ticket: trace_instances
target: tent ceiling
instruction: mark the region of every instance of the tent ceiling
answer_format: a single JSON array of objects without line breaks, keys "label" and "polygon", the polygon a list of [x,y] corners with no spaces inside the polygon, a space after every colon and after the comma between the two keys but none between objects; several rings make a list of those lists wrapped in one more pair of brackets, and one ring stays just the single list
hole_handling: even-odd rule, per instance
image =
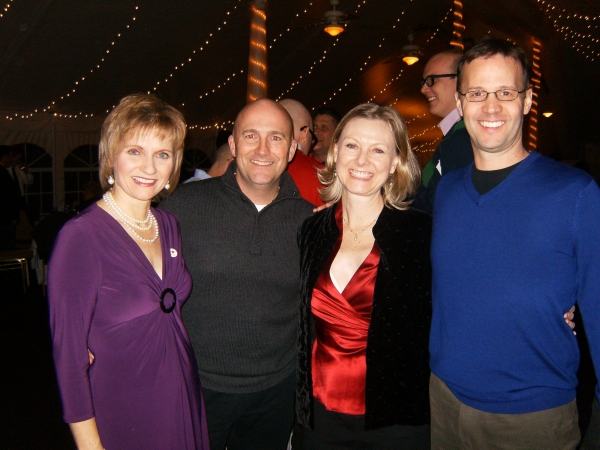
[{"label": "tent ceiling", "polygon": [[[204,126],[231,121],[245,102],[249,25],[248,0],[182,0],[171,2],[153,0],[137,3],[130,0],[13,0],[0,21],[0,110],[25,114],[42,110],[53,102],[52,111],[61,114],[103,115],[124,96],[132,92],[152,91],[183,111],[190,125]],[[411,133],[420,142],[439,138],[439,130],[429,130],[438,121],[427,113],[427,105],[418,90],[424,59],[446,47],[452,30],[451,0],[341,0],[339,9],[360,16],[336,39],[325,34],[317,21],[329,7],[328,0],[270,0],[268,13],[269,81],[270,96],[277,99],[281,95],[299,99],[310,109],[328,104],[344,112],[358,103],[368,100],[395,105],[408,121],[412,119]],[[574,81],[567,102],[552,100],[555,107],[565,104],[565,118],[571,119],[575,110],[590,120],[581,125],[586,141],[595,137],[590,131],[600,118],[595,104],[600,96],[598,88],[586,86],[600,79],[600,58],[590,62],[563,42],[539,8],[541,0],[463,0],[467,37],[478,39],[488,33],[510,37],[522,45],[530,46],[533,35],[554,51],[544,69],[547,90],[554,93],[564,89],[565,76]],[[424,58],[409,68],[397,58],[411,28],[416,30],[416,44],[421,46]],[[600,5],[594,0],[553,0],[553,4],[581,14],[600,15]],[[569,72],[562,75],[555,72],[565,66]],[[600,38],[600,29],[595,27],[596,38]],[[600,43],[591,47],[600,52]]]}]

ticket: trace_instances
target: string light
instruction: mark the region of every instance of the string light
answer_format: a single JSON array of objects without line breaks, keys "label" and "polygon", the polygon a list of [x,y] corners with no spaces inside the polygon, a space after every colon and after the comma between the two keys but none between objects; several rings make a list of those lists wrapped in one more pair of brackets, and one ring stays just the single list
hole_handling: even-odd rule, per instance
[{"label": "string light", "polygon": [[[72,96],[76,90],[87,78],[84,76],[74,82],[74,87],[68,92],[61,96],[59,100],[52,101],[42,112],[50,112],[56,105],[59,101]],[[90,70],[90,74],[99,69],[106,58],[106,55],[110,53],[111,48],[116,45],[116,40],[122,37],[124,31],[117,34],[115,41],[111,41],[111,46],[105,50],[104,55],[96,66]],[[69,118],[94,117],[93,113],[64,114],[54,112],[52,116],[63,118]],[[216,32],[210,33],[209,37],[201,47],[197,50],[192,50],[192,55],[204,50],[210,42],[210,38],[217,32],[221,31],[227,23],[227,20],[224,20],[221,26],[218,27]],[[227,80],[221,83],[216,87],[199,96],[201,98],[208,96],[210,92],[214,92],[227,84],[237,73],[233,73]],[[168,77],[163,80],[158,80],[152,90],[156,91],[161,82],[166,83],[175,76],[177,72],[171,72]],[[193,58],[189,56],[185,61],[175,66],[174,69],[176,71],[185,66],[187,63],[192,62]],[[37,109],[30,113],[21,115],[20,118],[32,118],[38,111]],[[230,16],[232,11],[235,11],[239,5],[235,5],[232,10],[226,12],[226,16]],[[131,23],[126,25],[125,30],[127,30],[131,27]],[[241,69],[237,74],[242,74],[245,69]],[[133,22],[137,20],[134,15],[131,20]],[[108,108],[105,113],[110,113],[111,108]],[[136,6],[134,10],[139,11],[139,6]],[[242,0],[238,0],[238,4],[241,3]]]},{"label": "string light", "polygon": [[374,101],[378,94],[381,94],[386,91],[389,86],[394,82],[396,81],[401,77],[404,70],[405,69],[401,69],[399,74],[394,78],[393,78],[385,84],[383,89],[379,91],[379,93],[372,96],[368,101],[369,103]]},{"label": "string light", "polygon": [[417,120],[418,120],[426,116],[428,114],[426,113],[422,113],[407,121],[405,121],[405,124],[406,126]]},{"label": "string light", "polygon": [[[400,101],[399,97],[396,97],[390,105],[390,99],[401,89],[398,89],[392,93],[389,97],[378,102],[393,107]],[[400,79],[403,73],[403,68],[398,75],[387,83],[384,88],[378,93],[383,93],[394,82]],[[424,50],[434,37],[439,33],[440,27],[438,27],[426,41],[423,47]],[[450,8],[440,22],[440,26],[447,20],[449,16],[452,11],[452,8]],[[374,101],[378,94],[376,94],[368,101]]]},{"label": "string light", "polygon": [[[238,71],[233,73],[226,81],[222,82],[214,88],[207,90],[203,95],[199,95],[199,99],[204,99],[210,95],[226,85],[229,80],[237,74],[241,74],[244,73],[244,68]],[[289,27],[283,32],[273,39],[271,44],[268,48],[272,48],[274,43],[285,34],[291,30],[294,22],[292,22]],[[262,62],[255,59],[251,59],[249,63],[257,66],[261,69],[265,71],[267,67],[266,64]],[[254,26],[259,28],[254,28],[251,24],[251,29],[257,30],[263,33],[266,33],[266,29],[255,24]],[[303,77],[300,74],[298,81],[292,83],[292,87],[286,91],[286,93],[294,88]],[[304,9],[302,13],[306,14],[309,8],[313,6],[313,2],[311,2],[308,8]],[[276,99],[279,100],[286,94],[284,92]],[[200,129],[208,129],[212,126],[206,126]],[[300,13],[296,13],[295,17],[297,18],[300,17]],[[261,17],[266,17],[263,12]],[[309,73],[314,68],[310,67]],[[366,3],[366,0],[363,0],[363,3]],[[323,56],[319,62],[322,62]],[[313,66],[317,63],[313,62]],[[178,69],[177,65],[174,69]],[[228,16],[231,13],[227,12]],[[204,49],[201,46],[200,50]],[[261,49],[266,50],[266,47]],[[238,7],[236,6],[234,10]],[[219,32],[221,29],[219,27]],[[336,45],[334,42],[334,46]]]},{"label": "string light", "polygon": [[268,93],[267,76],[268,72],[267,61],[267,44],[266,14],[253,3],[251,7],[250,46],[248,67],[247,98],[248,102],[267,97]]},{"label": "string light", "polygon": [[416,135],[412,136],[409,137],[410,140],[414,140],[418,138],[423,136],[430,131],[431,131],[437,128],[437,125],[434,125],[424,130],[420,133]]},{"label": "string light", "polygon": [[453,16],[454,14],[453,29],[453,37],[450,43],[451,46],[464,50],[463,39],[462,33],[464,32],[465,28],[462,22],[463,16],[462,11],[463,3],[459,0],[454,0],[454,9]]},{"label": "string light", "polygon": [[328,51],[335,47],[339,43],[339,38],[336,38],[335,42],[331,46],[330,48],[323,51],[319,60],[315,60],[311,65],[308,70],[304,75],[300,75],[290,86],[287,90],[279,95],[276,100],[278,101],[282,99],[285,95],[290,93],[300,82],[304,77],[308,77],[312,72],[317,64],[319,64],[325,61]]},{"label": "string light", "polygon": [[[307,72],[303,75],[300,75],[295,81],[291,83],[290,87],[284,92],[280,93],[276,100],[278,101],[291,92],[300,82],[304,77],[308,77],[308,75],[311,75],[316,65],[324,62],[326,58],[328,50],[330,53],[332,49],[336,47],[339,42],[339,38],[336,38],[333,44],[327,49],[323,51],[319,60],[314,60]],[[362,3],[358,4],[353,14],[356,15],[361,7],[361,6],[366,4],[367,0],[363,0]],[[299,13],[297,13],[295,17],[299,17]],[[289,32],[291,28],[287,28],[287,32]],[[307,11],[305,8],[304,12],[306,15]],[[309,7],[313,5],[312,1],[309,6]],[[284,34],[282,33],[278,36],[280,37]],[[277,41],[275,38],[273,42]],[[269,47],[272,48],[273,44]],[[378,46],[381,47],[381,44]]]},{"label": "string light", "polygon": [[[280,33],[277,37],[273,38],[272,42],[269,48],[272,48],[274,43],[285,34],[290,32],[293,29],[294,19],[291,24],[287,27],[285,31],[281,32]],[[303,10],[303,14],[307,14],[308,9],[313,6],[313,2],[311,2],[308,8]],[[295,17],[298,18],[300,17],[300,13],[296,13]]]},{"label": "string light", "polygon": [[413,152],[422,153],[430,153],[434,151],[436,147],[438,142],[443,138],[439,137],[433,141],[424,143],[419,145],[415,146],[412,147]]},{"label": "string light", "polygon": [[537,147],[537,143],[538,105],[539,92],[541,85],[541,75],[542,77],[540,61],[541,47],[541,42],[534,38],[533,43],[532,71],[533,75],[531,78],[532,96],[532,104],[530,112],[529,133],[529,148],[534,151]]},{"label": "string light", "polygon": [[[59,100],[54,100],[43,109],[43,112],[48,112],[60,101],[70,97],[71,95],[76,93],[77,87],[86,80],[86,76],[82,76],[82,77],[74,81],[74,87],[72,87],[70,91],[61,96]],[[99,69],[104,62],[112,47],[114,47],[117,40],[121,38],[123,32],[117,34],[116,38],[111,43],[109,47],[105,50],[104,55],[96,65],[88,72],[92,73],[96,70]],[[75,115],[66,115],[58,114],[58,117],[76,118],[84,114],[80,113]],[[136,17],[135,15],[131,18],[131,22],[136,22]],[[125,30],[130,28],[131,24],[126,24]],[[139,9],[139,7],[135,6],[136,13]],[[90,116],[89,114],[85,114],[86,117]]]},{"label": "string light", "polygon": [[[362,72],[367,64],[371,58],[370,54],[363,63],[359,67],[348,79],[345,83],[343,87],[339,87],[337,91],[334,91],[328,99],[328,100],[323,101],[321,105],[325,105],[329,102],[332,101],[335,96],[351,83],[354,76],[358,74],[358,72]],[[401,17],[397,18],[396,23],[392,27],[392,29],[395,29],[397,25],[401,22],[402,17],[405,13],[405,11],[401,11]],[[377,48],[382,48],[383,42],[387,39],[383,36]],[[312,110],[316,110],[316,107],[313,107]]]},{"label": "string light", "polygon": [[[588,22],[593,21],[600,20],[600,16],[593,16],[575,13],[567,10],[566,8],[561,8],[554,5],[550,2],[545,0],[537,0],[538,4],[544,5],[546,10],[556,11],[558,13],[562,15],[567,15],[567,19],[572,18]],[[540,9],[543,7],[539,5]]]},{"label": "string light", "polygon": [[202,131],[212,129],[217,129],[215,130],[230,128],[229,125],[233,126],[234,122],[230,120],[231,121],[224,121],[220,124],[217,123],[209,125],[202,126],[198,125],[188,125],[188,129],[191,130],[200,130]]},{"label": "string light", "polygon": [[4,17],[4,13],[8,12],[11,6],[11,4],[13,0],[9,0],[9,3],[6,4],[3,9],[3,12],[0,12],[0,18],[2,18]]},{"label": "string light", "polygon": [[[205,48],[207,48],[211,41],[210,40],[213,36],[215,34],[222,31],[222,30],[227,24],[227,17],[220,26],[218,26],[216,31],[209,33],[208,39],[204,40],[204,44],[197,49],[192,51],[192,55],[188,56],[188,58],[175,66],[173,70],[177,71],[188,63],[191,63],[194,59],[194,55],[200,52],[203,52]],[[168,83],[178,72],[171,72],[168,77],[164,79],[163,83]],[[238,0],[238,4],[233,7],[233,10],[226,12],[226,16],[231,16],[231,11],[235,12],[237,9],[239,4],[242,0]],[[158,80],[153,87],[153,91],[156,91],[161,83],[162,80]],[[222,82],[221,85],[225,85]],[[215,89],[212,90],[214,93]]]},{"label": "string light", "polygon": [[[550,20],[555,31],[562,36],[565,41],[572,41],[568,44],[575,50],[587,59],[593,61],[597,58],[600,58],[600,52],[596,46],[600,43],[598,36],[598,31],[600,27],[600,16],[594,16],[586,15],[570,11],[565,8],[560,8],[545,0],[537,0],[538,7],[545,15]],[[576,30],[575,27],[584,27],[585,31],[581,30]],[[568,21],[570,25],[564,23]]]},{"label": "string light", "polygon": [[[215,88],[214,87],[210,93],[207,91],[205,94],[199,96],[199,100],[207,97],[211,93],[215,93],[220,88],[225,86],[232,78],[236,76],[236,75],[235,71],[233,74]],[[238,72],[240,75],[244,73],[244,69],[242,69]],[[180,105],[183,106],[183,105],[184,104]]]}]

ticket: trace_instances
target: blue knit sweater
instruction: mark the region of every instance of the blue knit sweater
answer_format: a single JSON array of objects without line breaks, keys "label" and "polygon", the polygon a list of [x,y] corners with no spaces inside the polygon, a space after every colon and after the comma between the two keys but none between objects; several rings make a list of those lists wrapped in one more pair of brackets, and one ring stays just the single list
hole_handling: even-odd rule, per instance
[{"label": "blue knit sweater", "polygon": [[481,410],[496,413],[525,413],[564,405],[575,398],[579,355],[576,339],[562,316],[577,302],[583,317],[595,367],[600,368],[600,191],[593,179],[583,172],[532,152],[504,181],[484,195],[479,195],[471,182],[471,165],[444,176],[438,187],[435,207],[432,244],[433,286],[433,314],[430,339],[431,369],[463,403]]}]

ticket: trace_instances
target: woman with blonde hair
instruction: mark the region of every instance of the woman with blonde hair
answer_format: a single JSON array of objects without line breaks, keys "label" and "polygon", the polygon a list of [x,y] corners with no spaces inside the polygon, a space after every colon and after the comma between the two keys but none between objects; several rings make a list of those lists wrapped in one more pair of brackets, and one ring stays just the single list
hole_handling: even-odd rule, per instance
[{"label": "woman with blonde hair", "polygon": [[395,109],[371,104],[362,104],[350,111],[336,128],[325,166],[319,175],[325,187],[321,195],[325,202],[336,202],[334,206],[317,213],[305,221],[299,235],[301,254],[301,298],[297,400],[297,415],[300,422],[309,428],[303,432],[305,449],[335,448],[429,449],[428,356],[428,340],[431,315],[431,273],[429,251],[432,217],[409,207],[419,181],[419,167],[409,144],[405,125]]},{"label": "woman with blonde hair", "polygon": [[69,423],[78,448],[98,450],[133,449],[208,449],[208,438],[200,384],[193,350],[181,319],[181,308],[191,292],[192,281],[182,258],[180,233],[177,220],[169,213],[151,208],[151,202],[171,193],[178,184],[186,125],[181,113],[152,95],[136,94],[124,98],[103,123],[100,146],[100,181],[105,192],[103,198],[67,223],[60,232],[50,260],[48,289],[54,356],[65,421]]}]

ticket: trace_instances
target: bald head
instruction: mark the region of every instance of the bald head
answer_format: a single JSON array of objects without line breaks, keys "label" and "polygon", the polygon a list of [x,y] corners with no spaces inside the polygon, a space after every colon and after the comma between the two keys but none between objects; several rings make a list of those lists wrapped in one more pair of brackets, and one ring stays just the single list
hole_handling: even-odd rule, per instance
[{"label": "bald head", "polygon": [[280,127],[286,131],[286,135],[290,141],[293,139],[293,121],[288,111],[277,102],[269,99],[260,99],[247,104],[238,114],[235,121],[233,131],[233,136],[240,132],[240,124],[244,124],[244,119],[250,117],[254,120],[259,118],[263,114],[269,114],[270,118],[279,122]]},{"label": "bald head", "polygon": [[260,99],[245,106],[238,115],[234,123],[233,135],[229,137],[229,145],[232,153],[236,160],[236,179],[243,193],[253,202],[257,205],[265,205],[269,203],[277,196],[280,179],[287,166],[288,162],[292,160],[296,149],[296,143],[293,139],[293,125],[292,120],[286,109],[276,102],[266,99]]},{"label": "bald head", "polygon": [[309,112],[304,106],[303,104],[296,100],[290,99],[284,99],[278,103],[285,108],[291,117],[293,122],[294,136],[299,145],[299,149],[305,154],[308,154],[311,146],[312,138],[310,131],[313,127],[312,117]]}]

